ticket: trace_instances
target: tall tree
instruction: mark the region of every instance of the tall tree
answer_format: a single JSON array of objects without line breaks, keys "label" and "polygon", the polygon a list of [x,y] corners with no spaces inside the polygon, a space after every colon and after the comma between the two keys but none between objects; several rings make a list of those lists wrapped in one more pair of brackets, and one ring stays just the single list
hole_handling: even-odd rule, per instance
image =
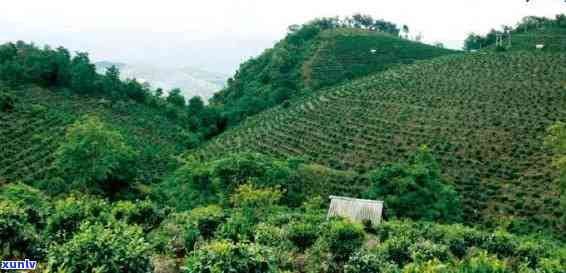
[{"label": "tall tree", "polygon": [[88,93],[93,93],[95,89],[95,81],[97,76],[95,66],[91,63],[89,58],[88,53],[84,53],[78,52],[72,60],[71,79],[71,88],[76,92],[85,94]]}]

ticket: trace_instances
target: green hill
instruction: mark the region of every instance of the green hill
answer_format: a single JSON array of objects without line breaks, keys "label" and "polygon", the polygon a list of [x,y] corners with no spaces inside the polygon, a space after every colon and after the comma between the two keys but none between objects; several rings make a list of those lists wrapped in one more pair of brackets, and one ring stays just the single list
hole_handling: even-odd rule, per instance
[{"label": "green hill", "polygon": [[307,24],[300,29],[291,33],[271,49],[266,50],[263,54],[242,64],[234,77],[229,80],[226,88],[215,95],[210,103],[223,106],[225,115],[233,126],[247,117],[284,102],[291,98],[308,94],[315,90],[391,68],[399,65],[412,63],[417,60],[427,59],[457,52],[399,38],[399,35],[365,29],[349,28],[341,28],[321,29],[320,27]]},{"label": "green hill", "polygon": [[[467,221],[474,222],[488,219],[492,216],[511,216],[528,220],[531,224],[552,226],[554,219],[562,214],[557,204],[557,191],[550,165],[549,153],[543,147],[543,138],[546,134],[545,129],[556,120],[565,120],[566,85],[564,81],[566,54],[536,52],[468,54],[443,57],[394,69],[322,91],[307,97],[294,100],[287,106],[277,107],[248,120],[238,127],[213,140],[196,153],[202,157],[220,156],[230,151],[252,150],[279,157],[306,156],[315,162],[338,169],[351,170],[363,173],[387,163],[404,159],[421,144],[427,144],[439,159],[446,176],[452,179],[463,196]],[[341,187],[348,186],[342,181],[337,181]]]},{"label": "green hill", "polygon": [[73,95],[33,86],[27,86],[16,90],[5,88],[3,93],[7,94],[16,99],[14,110],[7,112],[0,112],[0,142],[3,146],[0,150],[0,182],[11,182],[22,181],[32,183],[52,178],[51,165],[53,158],[54,152],[64,140],[66,129],[79,118],[86,114],[99,116],[108,125],[117,129],[126,137],[127,142],[140,152],[139,168],[140,172],[137,179],[144,182],[154,182],[160,179],[163,174],[175,169],[176,163],[173,156],[187,149],[183,144],[186,140],[185,130],[178,122],[165,116],[162,111],[134,101],[122,101],[114,102],[94,96]]}]

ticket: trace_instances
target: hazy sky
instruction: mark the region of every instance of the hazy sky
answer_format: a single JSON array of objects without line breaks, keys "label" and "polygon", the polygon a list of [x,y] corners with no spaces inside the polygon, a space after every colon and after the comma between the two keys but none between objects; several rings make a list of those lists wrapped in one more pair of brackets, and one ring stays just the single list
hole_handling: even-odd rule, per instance
[{"label": "hazy sky", "polygon": [[62,45],[72,50],[89,51],[93,60],[106,60],[133,63],[145,63],[163,66],[191,66],[213,71],[231,74],[243,60],[256,55],[284,36],[288,25],[305,22],[320,16],[350,15],[356,12],[366,13],[401,25],[407,23],[414,35],[421,31],[426,42],[439,41],[450,47],[459,48],[467,33],[472,32],[486,33],[490,28],[504,24],[513,25],[525,15],[552,16],[558,13],[566,13],[566,3],[562,0],[531,0],[529,4],[524,0],[348,0],[341,1],[327,0],[206,0],[202,1],[180,0],[90,0],[18,0],[14,1],[3,1],[0,5],[0,42],[19,40],[32,41],[41,44]]}]

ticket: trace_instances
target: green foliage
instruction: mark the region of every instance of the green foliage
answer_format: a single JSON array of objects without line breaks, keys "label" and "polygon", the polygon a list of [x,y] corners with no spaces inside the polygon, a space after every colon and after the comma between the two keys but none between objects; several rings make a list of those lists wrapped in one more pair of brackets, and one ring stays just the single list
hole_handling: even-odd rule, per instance
[{"label": "green foliage", "polygon": [[449,265],[443,264],[439,261],[435,259],[424,262],[418,263],[413,263],[409,264],[403,268],[403,273],[446,273],[453,272],[452,268]]},{"label": "green foliage", "polygon": [[91,63],[89,57],[87,53],[78,53],[73,58],[71,62],[70,87],[78,93],[83,94],[90,94],[95,92],[96,87],[94,79],[97,77],[95,66]]},{"label": "green foliage", "polygon": [[84,222],[99,223],[105,223],[109,221],[110,217],[110,206],[106,201],[89,197],[87,196],[75,197],[71,196],[64,199],[59,200],[55,202],[53,213],[48,217],[46,230],[49,240],[59,242],[67,241],[73,237],[75,233]]},{"label": "green foliage", "polygon": [[172,90],[171,90],[168,95],[166,100],[171,104],[178,107],[185,107],[186,101],[185,103],[185,99],[181,94],[181,90],[177,88],[176,88]]},{"label": "green foliage", "polygon": [[288,239],[296,246],[302,251],[303,251],[312,246],[318,238],[321,230],[319,227],[312,223],[304,222],[293,222],[287,227],[288,233]]},{"label": "green foliage", "polygon": [[345,220],[337,220],[335,221],[331,221],[327,228],[323,232],[322,236],[327,243],[330,251],[336,261],[347,261],[351,255],[357,251],[359,251],[362,246],[365,239],[365,233],[362,225],[355,223],[351,223]]},{"label": "green foliage", "polygon": [[372,199],[384,200],[387,214],[394,217],[450,222],[457,222],[460,218],[461,213],[460,208],[460,201],[457,192],[446,182],[442,178],[438,164],[426,146],[422,146],[410,161],[406,164],[396,164],[385,167],[370,174],[373,185],[371,189],[367,192],[365,196]]},{"label": "green foliage", "polygon": [[497,270],[501,270],[501,266],[508,268],[524,267],[525,273],[538,270],[544,272],[546,266],[550,266],[550,273],[556,260],[560,260],[566,250],[562,244],[541,238],[520,237],[509,234],[503,231],[488,232],[458,225],[442,225],[430,223],[403,221],[405,222],[389,221],[376,227],[378,236],[382,243],[376,247],[376,253],[388,261],[396,263],[402,267],[410,263],[409,269],[416,272],[430,266],[430,270],[442,270],[439,272],[485,272],[473,270]]},{"label": "green foliage", "polygon": [[243,211],[237,211],[233,212],[226,222],[221,225],[214,236],[218,238],[231,240],[236,242],[241,241],[251,240],[253,238],[256,225],[258,221],[253,216],[242,212]]},{"label": "green foliage", "polygon": [[287,241],[289,230],[275,226],[267,224],[261,224],[257,225],[255,230],[253,239],[256,244],[272,247],[280,247],[287,248],[290,242]]},{"label": "green foliage", "polygon": [[389,262],[384,259],[378,255],[372,253],[362,252],[358,252],[353,254],[348,261],[344,266],[344,273],[396,273],[400,272],[400,271],[397,265]]},{"label": "green foliage", "polygon": [[153,230],[148,236],[153,249],[159,253],[170,254],[174,255],[179,258],[184,256],[193,250],[196,243],[199,239],[201,235],[198,226],[197,226],[189,213],[184,212],[182,213],[173,213],[168,215],[166,219],[163,220],[158,228]]},{"label": "green foliage", "polygon": [[210,205],[210,206],[198,208],[191,210],[190,215],[191,220],[195,222],[198,229],[202,235],[205,239],[210,239],[212,237],[219,226],[224,220],[225,216],[224,212],[221,207],[214,205]]},{"label": "green foliage", "polygon": [[282,196],[282,192],[277,188],[256,188],[251,184],[243,184],[237,188],[231,199],[232,204],[236,207],[239,208],[251,210],[258,212],[267,211],[275,205],[277,205]]},{"label": "green foliage", "polygon": [[4,201],[17,206],[24,211],[28,218],[29,222],[39,229],[43,229],[45,224],[45,219],[50,209],[50,204],[41,191],[39,190],[24,184],[19,183],[17,184],[8,184],[0,187],[0,201]]},{"label": "green foliage", "polygon": [[158,208],[150,200],[140,201],[135,202],[127,201],[120,201],[112,205],[111,214],[113,218],[119,221],[123,221],[130,225],[138,225],[142,227],[144,232],[148,232],[158,226],[165,217],[164,211]]},{"label": "green foliage", "polygon": [[106,226],[101,224],[93,224],[85,223],[80,229],[76,235],[69,241],[60,245],[55,245],[49,250],[48,263],[48,272],[55,272],[78,273],[89,272],[112,273],[132,272],[135,273],[146,273],[153,272],[153,267],[149,255],[150,247],[148,243],[144,240],[141,228],[129,226],[122,223],[115,223]]},{"label": "green foliage", "polygon": [[11,112],[15,107],[15,101],[13,97],[6,93],[4,93],[1,89],[0,92],[0,112],[6,112],[4,113]]},{"label": "green foliage", "polygon": [[25,210],[21,208],[17,203],[13,203],[8,201],[0,200],[0,255],[4,258],[15,258],[19,257],[36,258],[42,258],[45,253],[44,252],[43,246],[36,229],[29,220]]},{"label": "green foliage", "polygon": [[205,162],[190,160],[181,167],[168,179],[160,187],[157,194],[166,202],[180,210],[189,209],[218,202],[226,206],[229,204],[229,197],[239,186],[249,182],[259,187],[269,187],[280,186],[283,193],[281,197],[283,203],[290,205],[296,205],[302,203],[303,193],[299,192],[297,181],[291,178],[292,170],[289,162],[275,160],[269,157],[254,153],[228,154],[221,159]]},{"label": "green foliage", "polygon": [[[554,154],[552,161],[552,165],[557,169],[560,175],[559,182],[558,180],[560,193],[559,198],[559,203],[563,211],[566,210],[566,125],[562,122],[558,122],[548,128],[548,135],[546,138],[544,143],[546,147],[550,148]],[[566,213],[562,215],[561,223],[563,230],[566,230]]]},{"label": "green foliage", "polygon": [[251,272],[262,273],[279,272],[275,265],[275,259],[269,249],[255,244],[243,243],[233,243],[226,241],[214,241],[200,249],[193,252],[187,260],[187,273],[229,272],[240,273],[247,273]]},{"label": "green foliage", "polygon": [[57,151],[55,164],[66,177],[68,181],[76,183],[85,188],[94,189],[95,191],[114,192],[131,182],[133,175],[132,165],[138,153],[125,143],[121,134],[117,131],[110,129],[96,117],[87,117],[82,120],[77,122],[67,130],[66,143],[63,143]]},{"label": "green foliage", "polygon": [[450,257],[450,253],[448,247],[445,245],[436,244],[430,241],[422,241],[414,243],[411,247],[410,245],[409,249],[411,256],[412,260],[416,262],[424,262],[436,259],[443,262],[447,261]]},{"label": "green foliage", "polygon": [[278,189],[272,188],[255,188],[250,184],[245,184],[240,186],[232,196],[232,202],[235,208],[230,218],[221,227],[218,232],[219,237],[236,241],[247,240],[253,239],[255,226],[269,213],[273,211],[274,205],[278,203],[282,194]]},{"label": "green foliage", "polygon": [[503,261],[497,259],[496,257],[488,255],[488,252],[480,252],[470,258],[465,260],[462,264],[460,264],[456,272],[461,273],[508,273],[512,272]]}]

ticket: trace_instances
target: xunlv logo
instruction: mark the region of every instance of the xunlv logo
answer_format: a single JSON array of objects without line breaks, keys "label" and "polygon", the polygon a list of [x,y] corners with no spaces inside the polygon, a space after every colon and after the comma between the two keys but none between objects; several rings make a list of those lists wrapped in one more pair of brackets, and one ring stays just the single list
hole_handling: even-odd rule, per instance
[{"label": "xunlv logo", "polygon": [[37,262],[26,259],[25,261],[2,261],[1,264],[0,269],[7,270],[32,270],[36,268]]}]

